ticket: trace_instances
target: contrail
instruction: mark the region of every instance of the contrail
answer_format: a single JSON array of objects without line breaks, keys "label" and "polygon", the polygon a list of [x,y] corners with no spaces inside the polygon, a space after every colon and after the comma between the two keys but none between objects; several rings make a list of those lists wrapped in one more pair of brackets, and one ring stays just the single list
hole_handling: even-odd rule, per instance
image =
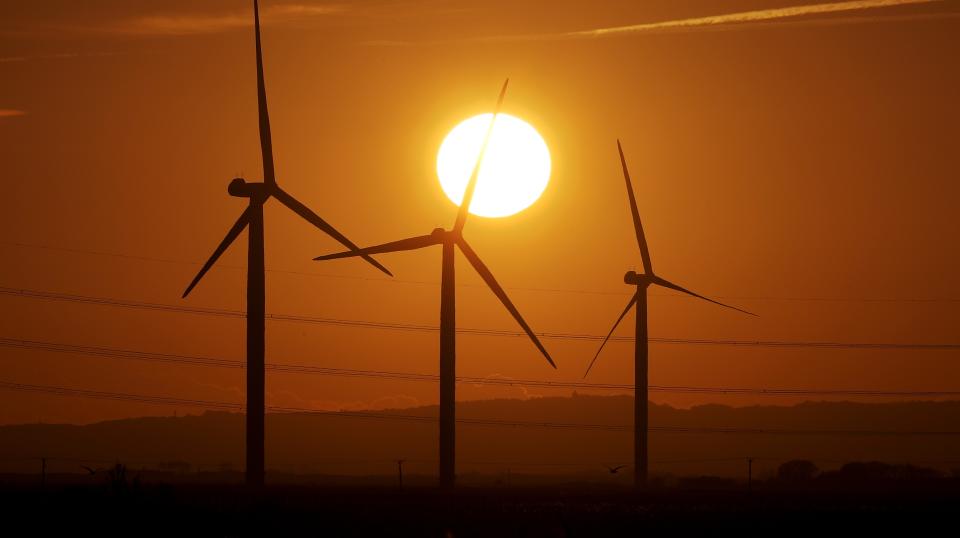
[{"label": "contrail", "polygon": [[558,35],[557,37],[597,37],[638,32],[686,28],[766,21],[803,16],[856,11],[916,4],[940,3],[944,0],[853,0],[843,2],[806,5],[731,13],[726,14],[614,27],[571,32]]}]

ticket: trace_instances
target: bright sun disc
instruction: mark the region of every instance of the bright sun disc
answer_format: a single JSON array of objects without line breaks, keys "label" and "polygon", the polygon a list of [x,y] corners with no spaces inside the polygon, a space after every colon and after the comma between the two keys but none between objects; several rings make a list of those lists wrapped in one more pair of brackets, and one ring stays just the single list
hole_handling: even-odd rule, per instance
[{"label": "bright sun disc", "polygon": [[[515,117],[502,113],[497,116],[489,144],[479,171],[476,188],[469,212],[484,217],[505,217],[516,213],[528,207],[540,197],[549,180],[551,164],[549,151],[543,139],[531,125]],[[463,198],[470,175],[481,148],[492,114],[488,113],[472,117],[462,122],[452,129],[441,144],[437,157],[437,173],[443,190],[449,199],[459,206]]]}]

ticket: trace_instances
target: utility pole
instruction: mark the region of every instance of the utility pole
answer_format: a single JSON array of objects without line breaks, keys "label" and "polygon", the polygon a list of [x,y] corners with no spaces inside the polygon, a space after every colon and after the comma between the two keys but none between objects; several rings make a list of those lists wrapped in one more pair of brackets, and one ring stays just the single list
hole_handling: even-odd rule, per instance
[{"label": "utility pole", "polygon": [[400,459],[397,460],[398,472],[398,482],[399,488],[402,492],[403,486],[403,464],[406,460]]},{"label": "utility pole", "polygon": [[748,493],[752,492],[752,466],[753,460],[752,456],[747,458],[748,464]]},{"label": "utility pole", "polygon": [[41,489],[44,490],[46,482],[46,477],[47,457],[41,457]]}]

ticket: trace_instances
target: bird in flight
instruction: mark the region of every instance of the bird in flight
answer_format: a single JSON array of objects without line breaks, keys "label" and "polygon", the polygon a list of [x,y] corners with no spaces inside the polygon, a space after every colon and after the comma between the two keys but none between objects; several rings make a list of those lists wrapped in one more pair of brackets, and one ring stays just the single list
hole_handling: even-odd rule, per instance
[{"label": "bird in flight", "polygon": [[620,465],[612,467],[610,466],[606,466],[605,464],[605,466],[611,474],[618,474],[619,470],[623,468],[627,467],[627,465]]}]

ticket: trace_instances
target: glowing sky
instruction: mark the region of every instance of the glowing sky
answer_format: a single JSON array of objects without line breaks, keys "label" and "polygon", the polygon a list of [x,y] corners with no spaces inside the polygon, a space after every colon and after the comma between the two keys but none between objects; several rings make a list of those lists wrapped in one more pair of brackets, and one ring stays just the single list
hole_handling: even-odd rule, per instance
[{"label": "glowing sky", "polygon": [[[741,0],[726,2],[599,2],[584,12],[581,2],[265,2],[263,30],[268,91],[279,182],[359,244],[371,244],[451,225],[455,210],[435,180],[436,151],[448,130],[462,119],[488,111],[504,78],[512,78],[503,111],[533,123],[551,149],[551,183],[537,203],[509,219],[471,218],[464,232],[538,333],[604,335],[630,295],[621,275],[640,265],[614,142],[623,139],[654,264],[660,274],[682,285],[761,314],[755,319],[663,291],[650,292],[650,335],[670,338],[865,342],[956,342],[960,301],[956,165],[960,124],[957,2],[820,2]],[[243,201],[227,196],[226,185],[235,175],[260,178],[250,6],[244,1],[177,2],[100,0],[84,4],[59,1],[14,3],[0,22],[0,151],[7,204],[0,214],[0,287],[200,308],[243,309],[245,241],[232,248],[187,302],[178,299],[183,288],[241,210]],[[392,282],[355,259],[319,264],[309,260],[338,246],[273,204],[266,208],[268,313],[391,324],[436,325],[440,253],[429,251],[380,257],[397,276]],[[959,373],[956,351],[788,348],[653,344],[650,383],[664,385],[946,390]],[[0,337],[239,360],[244,356],[241,318],[30,298],[0,293]],[[0,347],[0,380],[238,402],[243,393],[242,371]],[[268,361],[330,367],[437,373],[435,333],[273,320],[267,326]],[[466,334],[460,337],[459,374],[577,381],[595,350],[595,340],[545,338],[560,370],[547,370],[529,342],[522,338]],[[436,401],[436,384],[269,373],[267,387],[270,404],[328,409],[403,406]],[[0,422],[72,421],[173,412],[168,408],[4,392]],[[458,326],[515,331],[514,323],[472,273],[458,274]],[[632,380],[631,345],[614,341],[590,380],[624,384]],[[463,385],[458,398],[526,397],[565,391]],[[741,405],[770,398],[653,393],[654,400],[682,406],[712,401]]]}]

